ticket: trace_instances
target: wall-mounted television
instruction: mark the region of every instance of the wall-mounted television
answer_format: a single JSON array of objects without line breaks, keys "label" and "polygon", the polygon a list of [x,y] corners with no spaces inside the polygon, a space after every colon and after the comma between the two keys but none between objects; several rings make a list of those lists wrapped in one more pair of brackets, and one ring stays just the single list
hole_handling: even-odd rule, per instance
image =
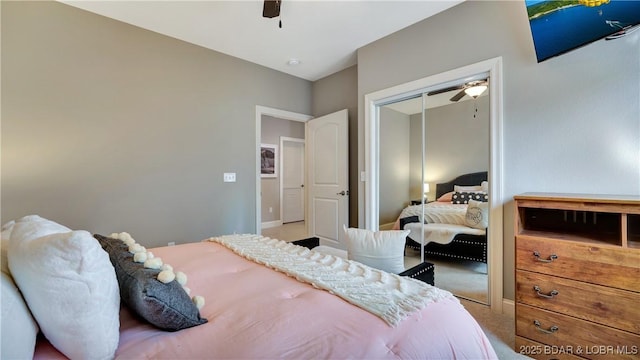
[{"label": "wall-mounted television", "polygon": [[569,0],[563,1],[525,0],[529,21],[538,62],[554,57],[603,38],[612,39],[623,36],[632,32],[640,27],[640,0]]}]

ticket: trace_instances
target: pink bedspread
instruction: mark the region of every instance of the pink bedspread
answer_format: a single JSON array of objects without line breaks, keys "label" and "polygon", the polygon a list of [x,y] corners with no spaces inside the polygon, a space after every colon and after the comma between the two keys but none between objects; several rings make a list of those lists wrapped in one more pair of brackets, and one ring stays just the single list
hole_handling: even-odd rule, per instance
[{"label": "pink bedspread", "polygon": [[[204,295],[206,302],[200,313],[209,320],[206,324],[176,332],[163,332],[139,320],[124,307],[121,311],[121,336],[116,358],[131,359],[147,358],[152,359],[227,359],[231,358],[252,359],[301,359],[305,358],[322,359],[363,359],[386,358],[421,359],[491,359],[497,357],[488,340],[477,323],[457,301],[445,301],[431,304],[393,328],[377,317],[331,294],[245,259],[216,243],[203,242],[151,249],[154,254],[188,276],[188,286],[194,295]],[[45,340],[41,340],[36,348],[35,359],[64,357]]]}]

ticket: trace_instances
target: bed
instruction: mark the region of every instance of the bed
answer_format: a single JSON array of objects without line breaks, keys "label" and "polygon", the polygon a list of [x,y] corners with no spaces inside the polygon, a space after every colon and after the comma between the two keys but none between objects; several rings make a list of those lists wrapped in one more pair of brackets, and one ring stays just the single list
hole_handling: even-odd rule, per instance
[{"label": "bed", "polygon": [[[198,294],[196,321],[182,329],[169,331],[157,328],[118,298],[117,318],[119,322],[115,352],[112,357],[126,359],[156,358],[177,359],[215,358],[268,359],[400,358],[431,359],[455,358],[490,359],[496,355],[483,331],[457,299],[446,292],[417,280],[382,272],[352,261],[337,259],[297,245],[256,235],[227,235],[186,244],[144,250],[149,256],[148,261],[159,258],[188,278],[188,282],[175,280],[169,282],[189,294]],[[344,285],[328,292],[326,282],[331,278],[367,278],[367,286],[393,288],[384,295],[415,291],[404,300],[399,299],[396,304],[389,304],[388,298],[371,298],[377,291],[362,293],[364,305],[343,294]],[[66,358],[64,354],[41,333],[36,340],[33,358],[38,359]],[[126,241],[113,234],[106,236],[90,234],[105,251],[110,262]],[[20,275],[12,272],[17,268],[16,251],[10,247],[9,254],[11,272],[22,290]],[[324,269],[319,277],[308,280],[305,268]],[[92,341],[81,334],[70,339],[78,346]],[[120,296],[124,296],[117,263],[113,263],[121,289]],[[96,246],[81,233],[84,238],[83,246]],[[108,307],[109,302],[101,299],[97,307]],[[47,299],[54,307],[57,294]],[[376,312],[378,306],[388,307],[386,311]],[[92,319],[91,326],[97,327],[100,321]],[[23,291],[30,307],[29,291]],[[64,307],[56,307],[53,312],[66,311]],[[99,349],[87,348],[88,354]],[[105,253],[96,255],[105,259]],[[104,341],[95,343],[102,347]]]},{"label": "bed", "polygon": [[[468,208],[468,204],[453,204],[449,202],[436,201],[425,204],[426,217],[425,234],[425,245],[424,249],[425,255],[473,261],[487,263],[487,229],[471,228],[465,225],[465,218]],[[394,225],[394,229],[408,229],[412,232],[407,238],[407,247],[420,251],[422,234],[420,219],[422,211],[422,205],[411,205],[404,209]],[[487,172],[476,172],[461,175],[447,182],[436,184],[436,199],[439,199],[445,195],[454,191],[455,186],[478,186],[487,181]]]}]

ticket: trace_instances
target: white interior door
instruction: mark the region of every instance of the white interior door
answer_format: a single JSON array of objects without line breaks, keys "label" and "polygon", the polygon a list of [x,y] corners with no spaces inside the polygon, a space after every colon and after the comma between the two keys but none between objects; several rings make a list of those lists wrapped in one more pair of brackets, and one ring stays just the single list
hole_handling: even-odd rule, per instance
[{"label": "white interior door", "polygon": [[320,244],[345,249],[343,225],[348,225],[348,205],[349,201],[348,178],[348,113],[346,109],[327,115],[307,121],[306,134],[308,157],[308,223],[310,236],[320,238]]},{"label": "white interior door", "polygon": [[304,148],[305,146],[304,139],[289,138],[281,137],[280,146],[281,150],[282,188],[281,192],[282,196],[281,202],[282,216],[283,223],[295,222],[304,220],[304,206],[305,202],[304,189],[304,176],[305,172],[304,161]]}]

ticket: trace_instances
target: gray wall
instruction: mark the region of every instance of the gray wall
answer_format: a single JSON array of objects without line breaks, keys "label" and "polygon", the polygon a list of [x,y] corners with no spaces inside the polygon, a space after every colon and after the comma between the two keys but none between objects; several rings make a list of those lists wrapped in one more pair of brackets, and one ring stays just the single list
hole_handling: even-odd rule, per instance
[{"label": "gray wall", "polygon": [[[358,99],[372,92],[499,56],[503,58],[504,82],[504,160],[503,164],[505,205],[504,210],[504,298],[514,299],[514,254],[513,195],[529,191],[629,194],[640,195],[640,31],[616,41],[600,41],[537,64],[524,1],[468,1],[359,49],[358,54]],[[364,170],[364,146],[362,129],[359,138],[359,169]],[[363,129],[364,111],[359,109],[359,128]],[[359,203],[360,215],[365,213],[362,199]]]},{"label": "gray wall", "polygon": [[[278,150],[278,157],[280,157],[280,137],[285,137],[305,139],[305,125],[303,122],[293,121],[276,118],[269,116],[263,116],[261,126],[261,143],[276,145]],[[278,177],[272,178],[261,178],[261,221],[262,223],[280,220],[280,178],[278,174]],[[278,158],[278,169],[282,166]],[[269,211],[270,207],[272,211]]]},{"label": "gray wall", "polygon": [[394,223],[402,209],[409,204],[410,166],[410,116],[388,108],[383,107],[380,112],[380,150],[379,185],[380,189],[379,206],[379,225]]},{"label": "gray wall", "polygon": [[350,226],[358,227],[358,186],[359,182],[358,165],[358,87],[358,73],[357,66],[353,66],[314,82],[312,87],[313,93],[312,115],[316,117],[326,115],[344,109],[348,109],[349,125],[349,186],[350,190],[349,205],[349,216]]},{"label": "gray wall", "polygon": [[[126,230],[144,246],[160,246],[172,241],[180,243],[197,241],[218,234],[255,231],[256,163],[255,106],[260,105],[301,113],[311,113],[312,84],[307,81],[228,56],[55,2],[12,2],[2,1],[2,178],[2,222],[36,212],[73,228],[102,233]],[[237,183],[223,183],[223,172],[237,172]]]}]

